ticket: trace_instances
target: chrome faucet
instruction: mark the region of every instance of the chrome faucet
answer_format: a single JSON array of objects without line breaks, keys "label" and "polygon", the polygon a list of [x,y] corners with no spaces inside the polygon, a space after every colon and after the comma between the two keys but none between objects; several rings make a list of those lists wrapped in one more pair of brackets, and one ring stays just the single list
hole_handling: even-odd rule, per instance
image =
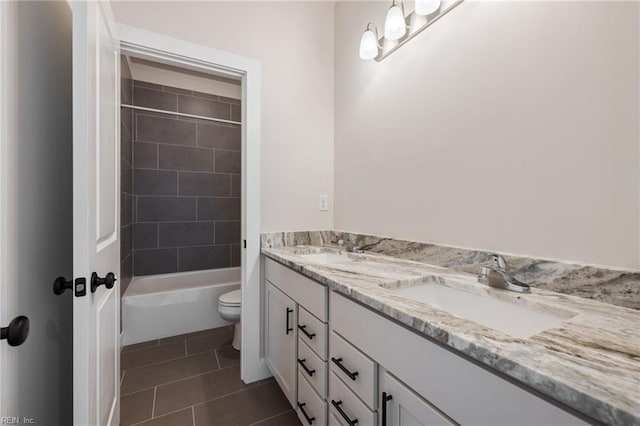
[{"label": "chrome faucet", "polygon": [[492,267],[481,267],[478,277],[478,282],[484,284],[494,287],[522,293],[530,293],[530,286],[517,280],[511,273],[508,265],[505,259],[501,255],[495,254],[490,254],[496,266]]}]

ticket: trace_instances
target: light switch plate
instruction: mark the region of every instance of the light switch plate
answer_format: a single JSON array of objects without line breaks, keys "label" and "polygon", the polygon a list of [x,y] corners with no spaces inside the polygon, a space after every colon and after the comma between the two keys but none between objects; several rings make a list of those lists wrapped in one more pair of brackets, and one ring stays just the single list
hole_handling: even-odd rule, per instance
[{"label": "light switch plate", "polygon": [[323,195],[322,193],[319,197],[319,211],[328,211],[328,195]]}]

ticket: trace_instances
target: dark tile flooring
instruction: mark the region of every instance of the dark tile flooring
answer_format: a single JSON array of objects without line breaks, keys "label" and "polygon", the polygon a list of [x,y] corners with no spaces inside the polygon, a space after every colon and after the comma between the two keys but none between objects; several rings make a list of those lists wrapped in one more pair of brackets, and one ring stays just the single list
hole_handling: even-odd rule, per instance
[{"label": "dark tile flooring", "polygon": [[231,326],[214,329],[126,346],[121,351],[121,426],[135,425],[172,426],[241,426],[245,425],[278,426],[300,425],[299,420],[275,381],[271,378],[247,385],[240,380],[239,352],[231,348],[232,332]]}]

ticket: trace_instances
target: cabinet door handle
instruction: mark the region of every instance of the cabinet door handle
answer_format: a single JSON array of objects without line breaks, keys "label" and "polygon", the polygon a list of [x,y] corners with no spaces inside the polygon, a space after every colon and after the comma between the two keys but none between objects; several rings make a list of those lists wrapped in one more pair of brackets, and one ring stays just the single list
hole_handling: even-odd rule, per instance
[{"label": "cabinet door handle", "polygon": [[387,394],[388,393],[384,392],[382,394],[382,426],[387,426],[387,402],[391,400],[392,400],[392,396]]},{"label": "cabinet door handle", "polygon": [[307,367],[305,361],[306,363],[306,359],[298,359],[298,362],[300,365],[309,376],[312,377],[316,370],[314,369],[312,370]]},{"label": "cabinet door handle", "polygon": [[310,339],[312,339],[317,335],[314,333],[309,333],[306,329],[307,326],[305,325],[299,325],[298,328],[300,330]]},{"label": "cabinet door handle", "polygon": [[293,309],[287,307],[286,310],[286,334],[288,335],[293,329],[294,328],[290,327],[290,315],[293,311]]},{"label": "cabinet door handle", "polygon": [[315,417],[310,417],[306,412],[304,408],[306,405],[306,403],[302,403],[298,402],[297,405],[300,410],[308,423],[311,426],[315,419]]},{"label": "cabinet door handle", "polygon": [[357,424],[358,423],[358,419],[350,419],[348,415],[344,412],[340,406],[342,405],[342,401],[341,400],[336,402],[335,400],[331,400],[331,403],[342,417],[347,423],[349,426],[353,426]]},{"label": "cabinet door handle", "polygon": [[353,372],[350,372],[342,363],[343,358],[337,358],[333,357],[332,356],[331,361],[339,367],[350,379],[354,381],[356,380],[359,373],[357,371]]}]

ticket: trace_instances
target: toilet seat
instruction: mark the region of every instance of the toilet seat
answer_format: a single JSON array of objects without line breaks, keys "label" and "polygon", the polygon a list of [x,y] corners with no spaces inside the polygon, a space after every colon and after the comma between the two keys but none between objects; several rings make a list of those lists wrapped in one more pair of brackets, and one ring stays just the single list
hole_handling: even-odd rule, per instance
[{"label": "toilet seat", "polygon": [[224,294],[219,297],[219,305],[227,307],[241,307],[241,290],[239,289]]}]

